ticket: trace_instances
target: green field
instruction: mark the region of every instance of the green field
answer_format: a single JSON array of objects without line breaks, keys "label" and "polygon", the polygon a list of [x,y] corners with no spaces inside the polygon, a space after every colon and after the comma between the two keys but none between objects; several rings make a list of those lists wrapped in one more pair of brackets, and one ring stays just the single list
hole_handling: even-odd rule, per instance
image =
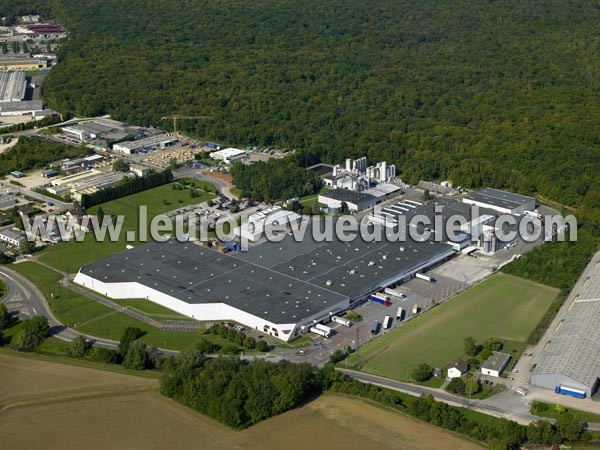
[{"label": "green field", "polygon": [[113,302],[154,319],[158,321],[167,320],[192,320],[192,319],[146,299],[111,299]]},{"label": "green field", "polygon": [[[146,333],[140,340],[149,345],[164,348],[179,350],[194,348],[197,341],[202,337],[223,347],[231,344],[220,337],[210,334],[200,335],[196,333],[179,333],[162,331],[143,322],[115,310],[74,292],[59,284],[62,275],[31,261],[12,265],[16,271],[34,282],[45,295],[54,314],[61,322],[71,327],[78,323],[77,330],[88,335],[108,339],[119,340],[125,327],[138,327]],[[152,305],[144,304],[142,308],[163,313],[171,311],[158,305]]]},{"label": "green field", "polygon": [[444,368],[454,360],[464,355],[464,339],[468,336],[473,336],[479,344],[493,336],[508,341],[504,350],[519,356],[523,346],[518,344],[524,342],[558,294],[559,290],[503,274],[497,274],[448,301],[408,322],[404,325],[367,344],[349,358],[348,365],[359,365],[363,371],[397,379],[409,379],[412,370],[417,364],[425,362],[434,367]]},{"label": "green field", "polygon": [[[201,203],[213,198],[214,194],[200,189],[200,183],[197,182],[196,192],[199,196],[191,198],[189,187],[179,190],[173,190],[172,183],[115,200],[90,208],[89,212],[93,214],[97,212],[100,205],[106,215],[125,215],[121,234],[118,241],[112,242],[107,238],[102,242],[97,242],[93,233],[88,233],[82,242],[73,241],[52,246],[45,250],[40,257],[41,261],[63,271],[74,273],[83,265],[125,250],[127,244],[134,245],[138,243],[137,234],[139,219],[139,205],[147,205],[148,215],[148,222],[155,216],[188,205]],[[126,231],[136,231],[136,241],[126,242]]]},{"label": "green field", "polygon": [[[534,401],[531,406],[530,413],[537,416],[557,419],[561,414],[556,409],[556,405],[542,402]],[[569,412],[578,418],[581,422],[590,423],[600,423],[600,415],[585,411],[578,410],[566,407],[564,412]]]},{"label": "green field", "polygon": [[5,281],[0,280],[0,300],[7,292],[7,285],[3,282]]}]

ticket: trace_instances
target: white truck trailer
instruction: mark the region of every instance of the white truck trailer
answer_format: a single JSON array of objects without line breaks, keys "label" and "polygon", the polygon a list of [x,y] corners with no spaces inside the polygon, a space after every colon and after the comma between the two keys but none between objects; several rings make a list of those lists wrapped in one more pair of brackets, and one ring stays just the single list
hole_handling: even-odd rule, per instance
[{"label": "white truck trailer", "polygon": [[416,272],[415,277],[431,283],[435,282],[435,280],[434,278],[424,274],[421,273],[417,273]]},{"label": "white truck trailer", "polygon": [[332,328],[322,324],[318,323],[314,325],[314,327],[326,332],[330,335],[329,336],[333,335],[335,332],[336,331]]},{"label": "white truck trailer", "polygon": [[330,337],[330,333],[328,333],[328,332],[315,327],[310,327],[309,330],[310,332],[326,338]]},{"label": "white truck trailer", "polygon": [[406,295],[401,291],[397,289],[389,288],[385,288],[384,291],[385,294],[391,295],[396,297],[402,299],[406,298]]},{"label": "white truck trailer", "polygon": [[399,307],[397,313],[397,320],[400,321],[402,320],[404,312],[403,307]]},{"label": "white truck trailer", "polygon": [[386,315],[383,321],[383,327],[384,329],[388,329],[391,327],[392,323],[393,320],[391,316],[387,315]]},{"label": "white truck trailer", "polygon": [[346,327],[350,327],[354,324],[349,320],[345,319],[341,317],[335,315],[331,317],[331,320],[332,322],[340,324]]}]

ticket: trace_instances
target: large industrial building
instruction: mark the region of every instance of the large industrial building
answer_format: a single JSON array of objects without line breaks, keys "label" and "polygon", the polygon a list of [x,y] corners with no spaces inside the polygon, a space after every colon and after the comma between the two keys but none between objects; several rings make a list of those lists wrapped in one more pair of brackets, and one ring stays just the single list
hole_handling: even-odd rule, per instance
[{"label": "large industrial building", "polygon": [[349,243],[337,240],[318,242],[308,235],[299,243],[289,234],[280,242],[265,242],[250,248],[248,252],[223,254],[209,248],[191,243],[180,243],[174,238],[165,243],[149,243],[82,267],[75,279],[76,283],[113,298],[145,298],[193,318],[204,321],[235,321],[287,341],[308,330],[309,326],[318,321],[327,320],[332,315],[365,301],[371,293],[385,287],[408,280],[416,274],[451,258],[455,252],[449,244],[433,242],[366,242],[359,238]]},{"label": "large industrial building", "polygon": [[491,188],[487,188],[478,191],[464,198],[463,201],[466,203],[482,207],[490,208],[502,213],[508,214],[519,215],[524,213],[524,211],[533,211],[535,208],[535,199],[533,198]]},{"label": "large industrial building", "polygon": [[0,103],[11,102],[19,102],[25,98],[27,86],[27,82],[24,71],[15,71],[13,72],[0,72]]},{"label": "large industrial building", "polygon": [[114,145],[112,149],[115,151],[121,152],[127,154],[132,154],[149,150],[153,150],[156,148],[166,148],[174,145],[178,142],[178,138],[164,134],[160,134],[136,140],[123,142]]},{"label": "large industrial building", "polygon": [[530,384],[555,390],[558,386],[583,391],[590,397],[598,390],[600,375],[600,253],[596,253],[578,281],[558,316],[553,327],[548,330],[543,340],[544,346],[540,354],[534,358],[530,378]]}]

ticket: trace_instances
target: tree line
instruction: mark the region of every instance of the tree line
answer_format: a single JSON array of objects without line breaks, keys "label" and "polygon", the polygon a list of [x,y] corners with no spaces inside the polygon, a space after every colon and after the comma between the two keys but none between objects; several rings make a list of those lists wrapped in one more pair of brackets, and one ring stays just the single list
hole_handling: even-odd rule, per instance
[{"label": "tree line", "polygon": [[159,172],[151,173],[142,177],[124,178],[122,183],[116,186],[106,188],[91,194],[83,194],[80,203],[82,207],[87,208],[146,190],[150,189],[172,182],[174,178],[170,168]]},{"label": "tree line", "polygon": [[16,144],[12,147],[4,152],[0,153],[0,175],[6,175],[13,171],[19,171],[21,172],[33,169],[45,168],[50,163],[66,158],[77,158],[85,156],[90,152],[88,148],[70,146],[42,139],[29,137],[21,136]]}]

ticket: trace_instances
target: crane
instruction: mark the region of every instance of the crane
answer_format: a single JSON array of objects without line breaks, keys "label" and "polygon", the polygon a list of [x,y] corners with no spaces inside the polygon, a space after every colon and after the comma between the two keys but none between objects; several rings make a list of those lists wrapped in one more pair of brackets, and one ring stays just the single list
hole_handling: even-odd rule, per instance
[{"label": "crane", "polygon": [[161,117],[161,120],[173,120],[173,127],[174,133],[177,137],[178,134],[177,129],[177,120],[180,119],[207,119],[211,117],[209,116],[193,116],[174,114],[176,115],[164,116],[166,117]]}]

